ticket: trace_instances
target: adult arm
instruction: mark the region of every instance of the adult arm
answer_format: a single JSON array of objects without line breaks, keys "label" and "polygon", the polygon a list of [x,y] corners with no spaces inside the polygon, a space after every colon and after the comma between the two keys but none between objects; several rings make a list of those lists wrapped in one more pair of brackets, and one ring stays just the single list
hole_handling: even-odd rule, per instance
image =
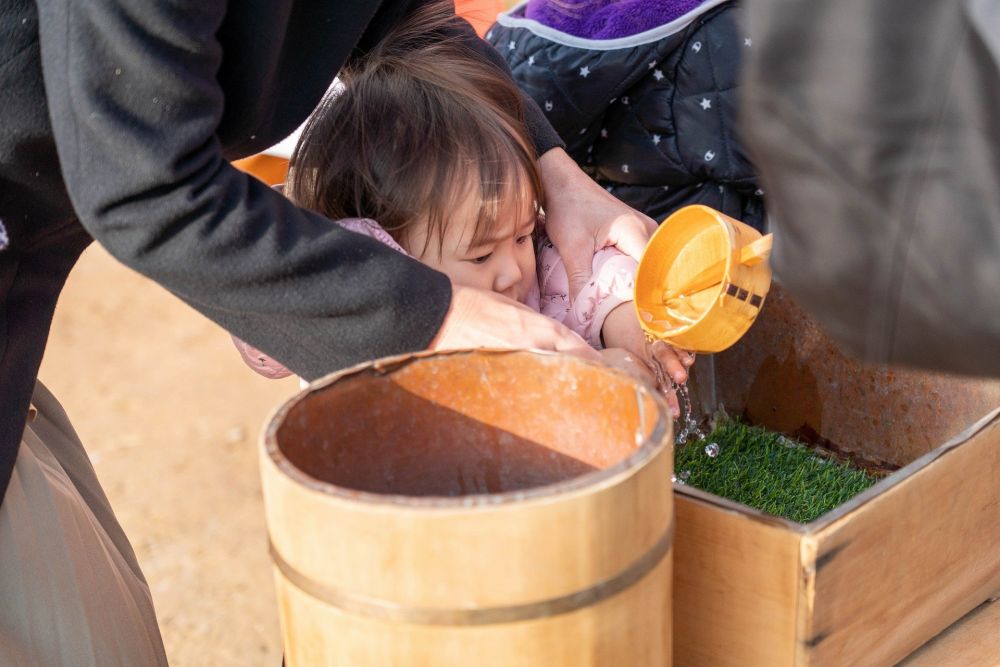
[{"label": "adult arm", "polygon": [[[452,319],[447,331],[462,330],[477,308],[468,304],[455,311],[448,278],[367,238],[363,238],[295,206],[266,186],[234,169],[224,160],[217,132],[225,101],[216,77],[223,55],[216,37],[227,3],[204,0],[164,3],[151,0],[121,3],[110,0],[39,0],[38,9],[46,94],[64,179],[82,225],[119,260],[162,285],[237,336],[272,355],[306,379],[368,358],[419,349],[442,342],[439,330],[446,317]],[[494,331],[489,340],[495,344],[518,345],[521,313],[509,313],[505,327]],[[564,338],[550,332],[531,341],[538,347],[556,348]]]},{"label": "adult arm", "polygon": [[607,192],[581,170],[562,148],[553,148],[539,159],[546,196],[546,231],[564,261],[569,278],[571,298],[575,298],[587,283],[591,270],[591,264],[594,253],[603,248],[614,246],[623,253],[639,261],[656,224],[652,219],[628,206]]}]

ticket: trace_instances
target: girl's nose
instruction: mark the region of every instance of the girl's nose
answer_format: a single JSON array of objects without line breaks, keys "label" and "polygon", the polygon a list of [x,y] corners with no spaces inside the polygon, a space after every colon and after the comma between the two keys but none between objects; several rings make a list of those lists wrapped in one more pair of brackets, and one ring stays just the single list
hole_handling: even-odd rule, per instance
[{"label": "girl's nose", "polygon": [[494,291],[512,298],[516,298],[516,290],[523,277],[521,269],[515,257],[509,256],[504,258],[500,266],[494,282]]}]

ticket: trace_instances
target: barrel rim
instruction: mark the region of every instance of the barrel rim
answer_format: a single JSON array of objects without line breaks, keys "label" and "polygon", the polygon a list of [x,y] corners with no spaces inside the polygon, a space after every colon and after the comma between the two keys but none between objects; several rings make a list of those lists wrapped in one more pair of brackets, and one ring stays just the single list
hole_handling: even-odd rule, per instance
[{"label": "barrel rim", "polygon": [[[277,470],[299,485],[330,499],[371,507],[381,506],[394,509],[468,511],[482,510],[534,501],[563,499],[576,493],[604,488],[633,473],[672,443],[672,425],[667,404],[662,397],[624,372],[595,362],[559,353],[541,350],[476,348],[471,349],[436,351],[422,351],[392,356],[365,362],[324,376],[286,401],[273,412],[262,435],[263,452]],[[293,464],[282,452],[277,441],[277,431],[290,411],[310,394],[347,378],[369,372],[388,374],[414,362],[429,358],[472,354],[558,356],[616,374],[633,384],[638,402],[641,424],[646,422],[643,398],[651,398],[655,407],[655,423],[649,437],[643,436],[635,451],[612,466],[546,485],[501,493],[458,496],[412,496],[400,494],[386,494],[347,488],[315,478]]]}]

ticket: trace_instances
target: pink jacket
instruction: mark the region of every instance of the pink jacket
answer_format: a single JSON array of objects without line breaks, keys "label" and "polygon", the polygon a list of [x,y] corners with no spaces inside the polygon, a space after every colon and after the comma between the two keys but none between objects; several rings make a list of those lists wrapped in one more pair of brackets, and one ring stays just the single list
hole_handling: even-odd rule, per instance
[{"label": "pink jacket", "polygon": [[[637,262],[613,247],[600,250],[594,254],[591,278],[574,301],[570,303],[568,275],[559,254],[547,237],[542,236],[536,248],[537,289],[528,294],[526,305],[560,322],[582,337],[594,348],[601,349],[601,331],[605,318],[617,306],[633,300],[634,284]],[[232,337],[246,364],[265,377],[280,378],[292,374],[288,369],[238,338]],[[372,237],[402,253],[408,254],[378,223],[369,219],[356,218],[336,221],[342,226],[351,231]]]}]

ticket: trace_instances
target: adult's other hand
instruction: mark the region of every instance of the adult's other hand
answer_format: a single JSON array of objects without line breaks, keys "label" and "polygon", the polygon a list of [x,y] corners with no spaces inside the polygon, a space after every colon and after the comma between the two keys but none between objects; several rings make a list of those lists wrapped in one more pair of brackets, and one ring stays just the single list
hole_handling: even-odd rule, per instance
[{"label": "adult's other hand", "polygon": [[480,347],[511,348],[529,348],[564,352],[588,359],[599,361],[601,356],[579,336],[558,322],[506,297],[493,292],[460,286],[453,284],[451,306],[441,328],[429,347],[434,350],[475,348]]},{"label": "adult's other hand", "polygon": [[621,202],[601,187],[582,171],[562,148],[553,148],[539,158],[543,183],[546,193],[546,231],[562,258],[568,273],[571,299],[575,297],[590,277],[594,253],[603,247],[614,246],[624,253],[639,261],[656,224],[652,219]]}]

